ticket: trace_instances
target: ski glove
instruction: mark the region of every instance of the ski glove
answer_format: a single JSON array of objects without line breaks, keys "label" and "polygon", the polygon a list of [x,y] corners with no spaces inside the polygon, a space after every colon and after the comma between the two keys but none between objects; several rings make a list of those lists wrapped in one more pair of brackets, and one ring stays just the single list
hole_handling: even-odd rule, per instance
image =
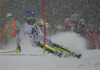
[{"label": "ski glove", "polygon": [[21,52],[21,47],[19,45],[16,50],[14,52],[18,53]]}]

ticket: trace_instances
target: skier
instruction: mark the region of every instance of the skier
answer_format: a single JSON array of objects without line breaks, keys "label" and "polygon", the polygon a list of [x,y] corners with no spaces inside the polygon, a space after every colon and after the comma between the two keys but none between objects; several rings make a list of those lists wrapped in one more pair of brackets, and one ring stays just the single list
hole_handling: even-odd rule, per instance
[{"label": "skier", "polygon": [[[37,19],[35,16],[35,13],[32,11],[27,11],[25,17],[27,21],[27,22],[24,23],[18,37],[17,44],[17,49],[14,51],[17,53],[21,52],[21,39],[25,33],[27,35],[33,47],[37,47],[38,46],[42,48],[44,47],[44,42],[43,44],[44,40],[44,36],[41,31],[40,28],[40,26],[43,26],[44,24],[42,20],[41,19]],[[46,39],[46,44],[45,42],[46,46],[45,44],[46,51],[47,51],[54,54],[59,56],[60,58],[62,54],[63,53],[59,53],[56,49],[59,49],[59,51],[65,52],[65,53],[69,55],[69,54],[73,54],[75,53],[71,53],[69,50],[65,49],[57,44],[53,43],[52,41],[47,38]],[[48,28],[49,24],[46,23],[46,28]]]}]

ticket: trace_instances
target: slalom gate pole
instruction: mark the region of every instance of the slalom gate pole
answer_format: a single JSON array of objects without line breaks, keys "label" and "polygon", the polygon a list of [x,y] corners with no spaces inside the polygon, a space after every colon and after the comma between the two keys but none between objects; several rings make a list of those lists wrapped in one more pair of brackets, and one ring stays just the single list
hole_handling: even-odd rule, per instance
[{"label": "slalom gate pole", "polygon": [[44,23],[44,43],[43,54],[45,54],[45,45],[46,33],[46,29],[45,18],[45,11],[44,4],[44,0],[42,0],[42,3],[43,11]]}]

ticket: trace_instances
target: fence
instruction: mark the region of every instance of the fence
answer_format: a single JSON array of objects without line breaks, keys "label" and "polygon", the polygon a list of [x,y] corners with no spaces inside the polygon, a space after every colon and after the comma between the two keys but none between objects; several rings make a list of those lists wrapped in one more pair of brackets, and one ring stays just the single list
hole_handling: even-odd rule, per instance
[{"label": "fence", "polygon": [[0,28],[0,46],[3,42],[3,28]]},{"label": "fence", "polygon": [[100,32],[96,32],[93,30],[90,32],[86,32],[87,45],[87,48],[90,49],[100,49]]}]

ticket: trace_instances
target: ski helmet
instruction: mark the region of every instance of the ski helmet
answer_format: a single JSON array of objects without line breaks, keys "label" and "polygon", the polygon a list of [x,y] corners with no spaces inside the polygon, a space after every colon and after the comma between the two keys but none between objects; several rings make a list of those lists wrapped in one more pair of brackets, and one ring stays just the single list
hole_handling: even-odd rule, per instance
[{"label": "ski helmet", "polygon": [[35,17],[35,13],[32,11],[27,11],[25,17],[27,20],[30,19],[36,18]]},{"label": "ski helmet", "polygon": [[85,24],[87,22],[83,19],[80,19],[79,22],[81,24]]},{"label": "ski helmet", "polygon": [[80,22],[87,22],[83,19],[80,19]]},{"label": "ski helmet", "polygon": [[71,18],[72,21],[79,21],[80,19],[79,15],[76,13],[72,15]]},{"label": "ski helmet", "polygon": [[8,13],[6,17],[6,18],[11,17],[12,17],[12,14],[10,13]]}]

